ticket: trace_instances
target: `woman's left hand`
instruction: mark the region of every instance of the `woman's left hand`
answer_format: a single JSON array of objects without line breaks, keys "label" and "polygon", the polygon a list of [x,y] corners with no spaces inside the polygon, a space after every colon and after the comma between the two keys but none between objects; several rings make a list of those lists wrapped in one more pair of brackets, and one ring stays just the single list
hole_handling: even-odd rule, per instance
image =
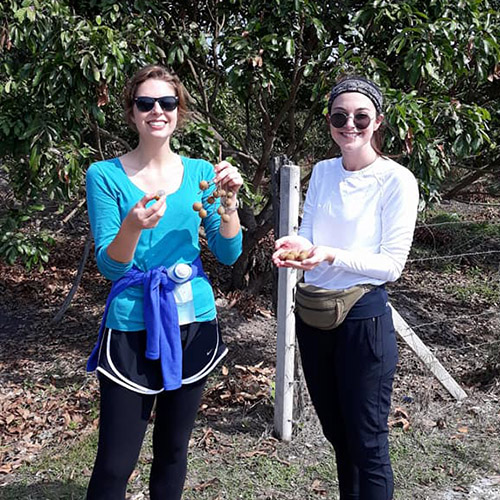
[{"label": "woman's left hand", "polygon": [[[332,249],[325,246],[312,246],[309,250],[309,255],[302,261],[293,260],[279,261],[279,255],[274,259],[278,266],[279,267],[286,267],[305,270],[308,271],[313,269],[322,262],[333,263],[335,257]],[[274,253],[278,255],[278,252]]]},{"label": "woman's left hand", "polygon": [[216,176],[214,180],[216,184],[220,186],[227,191],[231,191],[236,194],[239,190],[243,184],[243,179],[237,168],[226,161],[221,161],[215,165],[215,170]]}]

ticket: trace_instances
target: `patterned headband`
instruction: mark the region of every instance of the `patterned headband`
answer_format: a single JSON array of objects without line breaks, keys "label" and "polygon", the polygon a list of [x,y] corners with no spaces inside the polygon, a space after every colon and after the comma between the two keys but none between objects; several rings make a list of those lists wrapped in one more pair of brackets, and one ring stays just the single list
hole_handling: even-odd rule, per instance
[{"label": "patterned headband", "polygon": [[362,77],[348,77],[333,87],[329,97],[328,108],[328,112],[330,112],[333,102],[340,94],[348,92],[358,92],[368,97],[373,103],[378,114],[382,112],[383,100],[382,94],[378,86],[372,82]]}]

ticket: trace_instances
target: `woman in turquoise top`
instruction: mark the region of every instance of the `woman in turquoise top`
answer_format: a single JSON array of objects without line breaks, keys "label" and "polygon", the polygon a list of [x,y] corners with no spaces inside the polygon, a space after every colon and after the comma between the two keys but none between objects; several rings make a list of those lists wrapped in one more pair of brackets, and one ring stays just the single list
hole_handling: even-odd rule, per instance
[{"label": "woman in turquoise top", "polygon": [[[170,149],[170,137],[187,116],[186,93],[179,79],[159,66],[147,66],[138,71],[129,81],[124,94],[125,115],[128,123],[139,135],[139,146],[121,157],[95,163],[87,171],[87,202],[98,267],[102,274],[113,282],[96,345],[87,365],[89,371],[97,370],[101,392],[98,452],[86,499],[124,500],[128,480],[137,462],[145,431],[155,403],[155,421],[153,435],[153,460],[150,481],[150,499],[174,500],[181,498],[186,472],[188,443],[207,376],[227,352],[218,329],[213,291],[200,263],[199,229],[202,224],[210,249],[221,263],[231,265],[241,253],[242,234],[237,211],[237,193],[243,182],[238,170],[224,160],[214,166],[204,160],[181,157]],[[185,272],[187,281],[180,286],[177,278]],[[184,306],[179,303],[179,296],[184,296]]]}]

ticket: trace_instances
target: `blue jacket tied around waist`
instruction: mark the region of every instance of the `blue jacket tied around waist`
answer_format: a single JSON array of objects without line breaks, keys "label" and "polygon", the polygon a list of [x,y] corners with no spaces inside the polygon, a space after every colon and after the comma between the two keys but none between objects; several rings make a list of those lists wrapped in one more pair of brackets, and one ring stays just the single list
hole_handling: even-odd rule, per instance
[{"label": "blue jacket tied around waist", "polygon": [[[146,327],[146,358],[152,360],[160,360],[163,379],[164,390],[171,390],[178,389],[182,384],[182,348],[177,309],[173,293],[176,283],[167,276],[167,268],[161,266],[144,272],[134,266],[121,278],[113,283],[111,290],[108,296],[98,335],[98,340],[87,362],[87,371],[93,371],[97,368],[99,352],[105,327],[108,310],[113,299],[127,288],[134,286],[142,286],[144,291],[144,320]],[[208,280],[202,268],[201,261],[198,257],[192,264],[192,274],[189,279],[200,276]]]}]

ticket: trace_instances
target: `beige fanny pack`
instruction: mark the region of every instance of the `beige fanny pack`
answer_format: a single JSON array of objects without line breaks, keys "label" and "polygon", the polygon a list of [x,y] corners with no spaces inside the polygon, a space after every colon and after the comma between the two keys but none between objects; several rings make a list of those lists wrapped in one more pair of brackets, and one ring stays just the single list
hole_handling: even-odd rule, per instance
[{"label": "beige fanny pack", "polygon": [[341,324],[345,319],[350,310],[361,297],[374,288],[372,285],[358,285],[347,289],[339,290],[330,290],[299,282],[296,287],[295,302],[295,309],[301,320],[306,324],[313,327],[324,330],[330,330],[335,328]]}]

